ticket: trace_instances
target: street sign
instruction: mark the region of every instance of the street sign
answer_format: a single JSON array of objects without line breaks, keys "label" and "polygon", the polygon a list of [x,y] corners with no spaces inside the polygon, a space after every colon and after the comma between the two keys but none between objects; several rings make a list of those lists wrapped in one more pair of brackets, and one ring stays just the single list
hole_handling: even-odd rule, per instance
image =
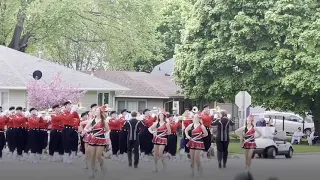
[{"label": "street sign", "polygon": [[240,109],[244,109],[248,108],[251,104],[251,95],[246,91],[240,91],[235,97],[235,103]]},{"label": "street sign", "polygon": [[239,128],[240,127],[245,124],[245,120],[247,116],[247,111],[246,113],[247,108],[251,105],[251,95],[246,91],[240,91],[235,97],[235,104],[238,106],[240,114],[239,124]]}]

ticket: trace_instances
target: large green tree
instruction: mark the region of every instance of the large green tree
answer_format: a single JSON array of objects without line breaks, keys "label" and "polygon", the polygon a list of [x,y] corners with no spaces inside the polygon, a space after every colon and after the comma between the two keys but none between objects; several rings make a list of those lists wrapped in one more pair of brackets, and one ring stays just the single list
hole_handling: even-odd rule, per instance
[{"label": "large green tree", "polygon": [[192,98],[206,98],[214,100],[220,97],[233,101],[235,94],[241,90],[247,90],[252,96],[255,104],[271,108],[279,108],[283,110],[290,110],[301,113],[311,110],[314,117],[315,130],[320,132],[320,75],[320,54],[319,33],[320,27],[319,14],[319,2],[315,0],[244,0],[240,1],[234,0],[198,0],[193,9],[182,34],[182,45],[176,49],[176,56],[175,73],[177,82],[182,86],[186,95]]},{"label": "large green tree", "polygon": [[106,66],[110,69],[121,70],[134,70],[134,64],[138,66],[137,70],[147,71],[150,67],[144,64],[150,64],[150,61],[159,61],[161,54],[156,52],[160,49],[161,43],[155,34],[156,26],[158,21],[157,10],[159,6],[159,1],[155,0],[51,0],[0,0],[0,44],[7,46],[16,50],[32,54],[37,55],[40,50],[43,54],[42,57],[55,61],[63,65],[80,70],[95,67],[101,68]]}]

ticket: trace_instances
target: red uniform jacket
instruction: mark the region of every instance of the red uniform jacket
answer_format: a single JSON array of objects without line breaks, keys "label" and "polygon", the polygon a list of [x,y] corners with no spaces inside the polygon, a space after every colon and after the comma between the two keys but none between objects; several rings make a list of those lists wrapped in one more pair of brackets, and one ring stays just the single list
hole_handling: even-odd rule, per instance
[{"label": "red uniform jacket", "polygon": [[73,124],[74,129],[78,130],[80,123],[80,119],[78,118],[74,118],[74,126]]},{"label": "red uniform jacket", "polygon": [[42,120],[39,124],[39,129],[47,130],[49,125],[49,122],[43,119]]},{"label": "red uniform jacket", "polygon": [[122,117],[118,120],[119,122],[119,126],[118,126],[121,130],[123,128],[126,121],[124,117]]},{"label": "red uniform jacket", "polygon": [[65,112],[61,115],[64,127],[65,126],[70,126],[74,127],[75,121],[78,119],[80,119],[78,113],[76,112],[72,112],[72,113],[69,111],[67,111]]},{"label": "red uniform jacket", "polygon": [[211,114],[206,113],[202,113],[200,117],[201,117],[203,125],[208,128],[210,128],[213,120],[214,119],[213,116],[209,115]]},{"label": "red uniform jacket", "polygon": [[31,129],[38,129],[40,128],[40,124],[44,122],[42,121],[44,121],[42,117],[38,117],[37,115],[31,115],[28,119],[28,128]]},{"label": "red uniform jacket", "polygon": [[149,116],[147,118],[146,116],[144,120],[143,121],[144,125],[148,128],[152,126],[155,121],[156,123],[157,117],[155,116],[156,117]]},{"label": "red uniform jacket", "polygon": [[6,124],[7,126],[8,121],[8,117],[6,116],[0,116],[0,131],[4,131]]},{"label": "red uniform jacket", "polygon": [[114,118],[113,118],[109,120],[108,125],[110,129],[111,130],[116,131],[120,131],[122,127],[120,124],[121,123],[125,123],[122,121],[118,120]]},{"label": "red uniform jacket", "polygon": [[180,126],[181,128],[181,123],[179,122],[172,122],[170,123],[171,131],[172,135],[173,133],[177,133],[177,130]]},{"label": "red uniform jacket", "polygon": [[15,128],[27,128],[27,123],[28,119],[22,114],[18,114],[16,115],[12,118],[13,122],[14,129]]},{"label": "red uniform jacket", "polygon": [[62,131],[63,129],[63,123],[62,118],[64,118],[60,115],[58,114],[54,114],[52,115],[51,116],[51,130],[55,130]]}]

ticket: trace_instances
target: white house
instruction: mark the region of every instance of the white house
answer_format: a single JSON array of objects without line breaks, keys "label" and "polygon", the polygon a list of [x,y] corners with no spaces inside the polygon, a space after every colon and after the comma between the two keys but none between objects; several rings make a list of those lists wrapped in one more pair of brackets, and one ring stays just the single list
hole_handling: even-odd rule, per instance
[{"label": "white house", "polygon": [[114,83],[90,75],[44,60],[0,45],[0,106],[7,110],[11,106],[18,106],[30,108],[27,102],[27,91],[26,84],[33,79],[32,75],[34,71],[38,70],[42,71],[43,75],[39,81],[50,82],[58,72],[65,82],[76,88],[87,91],[81,102],[84,107],[88,107],[93,103],[97,103],[100,105],[107,104],[111,107],[115,106],[115,96],[116,92],[121,91],[121,92],[130,90],[130,89]]}]

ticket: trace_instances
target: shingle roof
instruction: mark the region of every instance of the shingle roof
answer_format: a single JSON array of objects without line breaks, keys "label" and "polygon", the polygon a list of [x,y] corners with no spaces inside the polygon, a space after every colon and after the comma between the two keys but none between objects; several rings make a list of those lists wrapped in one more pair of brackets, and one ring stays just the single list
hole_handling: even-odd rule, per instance
[{"label": "shingle roof", "polygon": [[[162,98],[179,97],[183,97],[183,95],[177,93],[177,91],[181,91],[180,87],[175,84],[171,79],[171,77],[163,76],[155,76],[148,73],[140,72],[115,71],[114,71],[95,71],[94,74],[95,76],[121,85],[127,87],[131,89],[130,91],[126,91],[120,94],[117,94],[117,96],[130,97],[139,97]],[[84,72],[89,74],[90,72]]]},{"label": "shingle roof", "polygon": [[174,59],[172,59],[174,58],[170,59],[154,67],[154,68],[151,73],[152,75],[156,75],[165,76],[165,74],[171,74],[174,70]]},{"label": "shingle roof", "polygon": [[65,82],[69,84],[74,87],[87,90],[120,91],[125,91],[129,89],[120,85],[80,72],[48,61],[42,60],[36,57],[2,46],[0,46],[0,89],[26,89],[26,85],[32,78],[32,73],[36,70],[42,71],[43,75],[40,81],[50,81],[58,72]]}]

